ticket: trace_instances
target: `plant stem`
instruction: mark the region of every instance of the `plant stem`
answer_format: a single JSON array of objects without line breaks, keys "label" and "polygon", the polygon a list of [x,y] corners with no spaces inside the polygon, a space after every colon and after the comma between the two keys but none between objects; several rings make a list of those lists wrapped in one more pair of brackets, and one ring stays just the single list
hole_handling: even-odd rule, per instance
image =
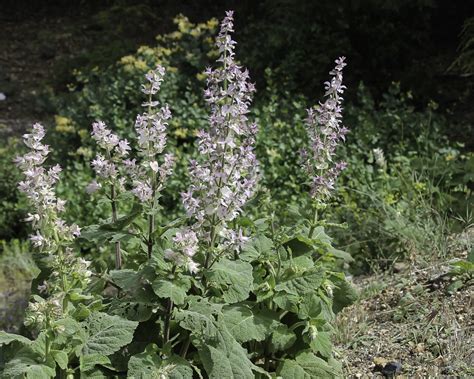
[{"label": "plant stem", "polygon": [[[112,210],[112,221],[114,224],[117,220],[117,210],[116,197],[115,186],[113,183],[111,186],[111,190],[110,194]],[[115,268],[116,270],[120,270],[122,266],[122,261],[121,252],[120,241],[116,241],[118,242],[115,242]]]},{"label": "plant stem", "polygon": [[308,238],[312,238],[317,222],[318,218],[318,209],[315,207],[313,210],[312,224],[311,224],[308,235]]},{"label": "plant stem", "polygon": [[163,342],[165,344],[169,341],[170,329],[170,325],[171,311],[172,313],[174,303],[173,302],[170,298],[168,301],[167,313],[166,311],[166,313],[164,325]]},{"label": "plant stem", "polygon": [[185,342],[182,347],[181,350],[180,354],[183,359],[185,359],[191,342],[191,337],[189,334]]},{"label": "plant stem", "polygon": [[[153,233],[155,229],[155,216],[154,211],[155,213],[156,200],[155,195],[156,197],[156,189],[157,185],[156,180],[156,174],[152,168],[151,173],[152,200],[151,212],[148,218],[148,230],[147,251],[147,255],[149,260],[151,260],[154,242],[153,237]],[[148,145],[148,162],[151,163],[154,158],[154,154],[152,152],[152,144],[149,140]],[[151,105],[148,105],[148,115],[150,115],[152,111]],[[150,93],[148,98],[149,104],[152,102],[152,94]]]},{"label": "plant stem", "polygon": [[152,256],[153,244],[154,244],[153,235],[155,228],[155,215],[154,215],[156,203],[155,194],[156,196],[156,176],[154,172],[152,175],[152,203],[151,214],[149,215],[148,224],[149,229],[148,230],[148,238],[147,247],[148,259],[150,260]]}]

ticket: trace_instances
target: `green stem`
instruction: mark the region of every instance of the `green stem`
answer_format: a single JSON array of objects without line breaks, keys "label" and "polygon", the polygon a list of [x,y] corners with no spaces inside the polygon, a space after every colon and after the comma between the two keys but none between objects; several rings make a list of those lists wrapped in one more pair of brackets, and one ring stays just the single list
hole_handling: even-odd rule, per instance
[{"label": "green stem", "polygon": [[[153,235],[155,228],[155,213],[154,215],[156,204],[156,189],[157,185],[156,180],[156,173],[151,168],[151,177],[152,197],[152,201],[151,212],[148,218],[148,228],[147,251],[147,255],[149,260],[151,260],[154,242]],[[148,144],[148,161],[149,163],[156,157],[152,153],[152,144],[150,141]],[[152,95],[150,92],[148,100],[151,105],[152,101]],[[148,113],[150,116],[152,108],[150,104],[148,107]]]},{"label": "green stem", "polygon": [[[117,222],[118,217],[117,216],[117,211],[116,196],[115,185],[111,183],[110,193],[112,212],[112,221],[113,223]],[[122,266],[122,262],[121,251],[120,241],[116,241],[114,246],[115,252],[115,268],[116,270],[120,270]]]},{"label": "green stem", "polygon": [[312,221],[308,234],[308,238],[312,238],[315,228],[317,224],[318,216],[318,210],[316,206],[315,206],[313,210]]},{"label": "green stem", "polygon": [[165,344],[169,341],[170,331],[170,323],[171,315],[173,308],[174,304],[172,300],[170,299],[169,298],[168,303],[167,312],[165,318],[164,327],[163,340],[163,344]]},{"label": "green stem", "polygon": [[188,335],[185,342],[182,347],[180,354],[183,359],[185,359],[191,343],[191,337],[192,336]]}]

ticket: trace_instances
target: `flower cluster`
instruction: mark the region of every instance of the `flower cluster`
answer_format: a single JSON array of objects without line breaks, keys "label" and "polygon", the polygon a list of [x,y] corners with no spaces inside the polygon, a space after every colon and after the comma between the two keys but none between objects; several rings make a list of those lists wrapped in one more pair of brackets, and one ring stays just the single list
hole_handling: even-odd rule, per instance
[{"label": "flower cluster", "polygon": [[[123,188],[126,180],[124,177],[119,177],[119,171],[122,160],[128,155],[131,149],[129,143],[126,139],[121,139],[115,134],[101,121],[93,122],[91,136],[96,142],[98,146],[104,150],[104,154],[97,154],[95,158],[91,163],[94,170],[98,177],[102,181],[115,184],[122,188]],[[86,188],[86,190],[89,194],[93,193],[102,188],[102,183],[93,180]]]},{"label": "flower cluster", "polygon": [[343,99],[341,96],[346,87],[342,83],[343,76],[342,71],[346,65],[344,57],[340,57],[335,61],[336,65],[334,69],[329,72],[332,77],[330,81],[325,83],[325,101],[307,111],[306,127],[310,142],[310,148],[302,150],[303,167],[311,180],[311,195],[316,198],[329,196],[334,187],[336,179],[340,173],[346,166],[346,162],[340,162],[334,163],[334,158],[338,144],[345,139],[348,129],[341,124],[342,112],[342,103]]},{"label": "flower cluster", "polygon": [[55,196],[55,185],[59,179],[60,167],[57,165],[47,169],[43,167],[49,152],[49,146],[42,143],[45,133],[44,128],[39,124],[34,124],[32,132],[23,136],[25,144],[31,151],[20,157],[16,158],[16,162],[23,172],[25,179],[19,183],[20,190],[26,194],[34,210],[26,220],[31,222],[36,233],[29,237],[34,246],[39,248],[44,253],[49,255],[47,260],[51,274],[48,280],[42,283],[39,289],[41,293],[46,293],[50,296],[46,300],[36,295],[30,304],[26,323],[34,324],[40,328],[44,328],[46,323],[60,317],[66,309],[67,295],[72,290],[79,292],[86,287],[90,280],[91,272],[88,268],[90,262],[76,257],[68,246],[74,238],[80,235],[80,229],[76,224],[69,225],[59,217],[59,213],[64,210],[65,202]]},{"label": "flower cluster", "polygon": [[190,161],[190,170],[191,184],[187,192],[182,193],[182,200],[188,216],[195,221],[194,229],[199,238],[209,242],[213,241],[212,228],[224,239],[232,235],[227,228],[228,223],[237,217],[243,206],[254,193],[256,188],[258,172],[258,164],[254,151],[254,147],[257,125],[248,121],[249,108],[255,88],[249,81],[249,73],[237,64],[234,59],[235,44],[230,35],[233,30],[233,13],[229,11],[222,23],[216,43],[220,56],[221,67],[214,70],[208,68],[206,72],[207,78],[207,88],[204,93],[205,99],[210,106],[209,129],[198,131],[198,149],[203,158],[202,162]]},{"label": "flower cluster", "polygon": [[385,158],[384,151],[380,148],[375,148],[374,150],[373,148],[373,153],[376,165],[380,167],[380,169],[385,170],[387,166],[387,162]]},{"label": "flower cluster", "polygon": [[125,163],[129,173],[133,180],[134,186],[132,193],[142,202],[146,202],[153,199],[155,193],[160,191],[167,177],[171,174],[174,163],[174,157],[170,154],[165,154],[163,163],[160,166],[156,159],[157,155],[162,154],[166,146],[167,140],[167,129],[171,114],[169,107],[165,105],[158,109],[159,102],[152,98],[159,90],[165,74],[165,68],[159,65],[155,70],[150,71],[146,76],[148,83],[142,86],[142,92],[149,96],[148,100],[142,105],[147,108],[147,112],[137,116],[135,127],[138,139],[138,152],[142,157],[141,167],[138,167],[135,160],[130,160]]},{"label": "flower cluster", "polygon": [[76,225],[67,225],[63,220],[58,217],[58,213],[64,211],[65,201],[56,197],[54,186],[58,181],[61,170],[60,166],[56,165],[47,169],[42,166],[49,153],[49,146],[42,143],[45,133],[43,126],[39,124],[34,124],[31,133],[23,135],[24,143],[31,150],[24,155],[16,158],[16,162],[23,172],[25,179],[19,183],[19,188],[21,192],[25,193],[34,209],[34,213],[28,213],[27,221],[31,222],[36,233],[29,237],[35,247],[54,250],[54,246],[58,245],[58,240],[64,240],[71,241],[80,234],[80,228]]},{"label": "flower cluster", "polygon": [[193,258],[196,253],[198,249],[198,239],[194,231],[189,228],[184,228],[176,233],[175,237],[173,239],[174,245],[174,249],[168,249],[164,251],[165,258],[171,261],[177,265],[186,265],[188,269],[191,273],[196,273],[198,270],[199,264],[193,261]]},{"label": "flower cluster", "polygon": [[35,327],[39,330],[43,329],[48,328],[51,321],[59,319],[63,313],[62,304],[62,300],[56,297],[52,297],[46,300],[38,296],[33,296],[35,301],[29,303],[26,312],[24,323],[27,326],[31,326]]}]

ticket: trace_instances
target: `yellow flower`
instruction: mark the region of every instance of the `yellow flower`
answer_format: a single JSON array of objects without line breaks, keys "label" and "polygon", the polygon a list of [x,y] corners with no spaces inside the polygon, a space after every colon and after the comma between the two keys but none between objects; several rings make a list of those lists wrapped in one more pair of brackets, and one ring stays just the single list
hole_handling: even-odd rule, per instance
[{"label": "yellow flower", "polygon": [[177,128],[174,132],[173,134],[178,138],[182,138],[182,139],[186,138],[188,134],[186,129],[182,128]]},{"label": "yellow flower", "polygon": [[66,117],[58,115],[55,115],[55,125],[56,123],[55,129],[57,132],[64,133],[72,133],[76,130],[75,129],[71,120]]},{"label": "yellow flower", "polygon": [[199,81],[204,81],[206,79],[206,75],[202,73],[198,73],[197,72],[196,77]]}]

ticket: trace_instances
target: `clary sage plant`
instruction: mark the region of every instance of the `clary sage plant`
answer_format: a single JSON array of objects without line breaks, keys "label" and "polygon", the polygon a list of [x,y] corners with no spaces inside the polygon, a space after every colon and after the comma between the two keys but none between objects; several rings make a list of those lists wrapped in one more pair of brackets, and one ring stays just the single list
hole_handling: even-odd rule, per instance
[{"label": "clary sage plant", "polygon": [[[145,378],[316,378],[341,376],[341,365],[333,356],[331,338],[333,314],[350,302],[353,291],[339,268],[341,262],[351,260],[349,255],[334,248],[317,213],[326,202],[344,163],[334,163],[336,150],[348,130],[341,125],[344,58],[339,58],[326,86],[326,100],[307,112],[308,146],[302,150],[302,162],[307,174],[308,198],[313,207],[292,210],[295,218],[291,225],[279,225],[265,210],[260,218],[246,215],[246,206],[259,192],[259,165],[254,150],[258,127],[248,118],[254,88],[247,71],[236,62],[233,33],[233,13],[229,11],[222,22],[216,43],[219,52],[218,67],[206,69],[207,85],[204,96],[210,110],[208,127],[197,134],[198,159],[189,161],[189,187],[181,194],[184,216],[162,226],[160,194],[172,174],[175,157],[167,152],[167,128],[171,115],[169,106],[159,103],[155,96],[166,77],[164,68],[160,66],[148,74],[142,87],[144,112],[136,117],[134,142],[121,138],[100,120],[92,125],[92,136],[97,144],[97,156],[90,162],[97,178],[85,187],[90,196],[100,197],[110,205],[110,218],[82,229],[59,219],[66,203],[55,196],[54,185],[59,180],[60,166],[45,167],[49,148],[41,142],[45,134],[42,126],[36,124],[24,140],[29,152],[17,160],[26,178],[19,185],[30,201],[32,210],[28,218],[34,230],[31,240],[42,256],[38,290],[30,302],[25,323],[30,329],[32,338],[0,332],[2,378],[89,378],[112,377]],[[86,246],[113,255],[115,262],[114,269],[100,271],[97,265],[82,258]]]}]

